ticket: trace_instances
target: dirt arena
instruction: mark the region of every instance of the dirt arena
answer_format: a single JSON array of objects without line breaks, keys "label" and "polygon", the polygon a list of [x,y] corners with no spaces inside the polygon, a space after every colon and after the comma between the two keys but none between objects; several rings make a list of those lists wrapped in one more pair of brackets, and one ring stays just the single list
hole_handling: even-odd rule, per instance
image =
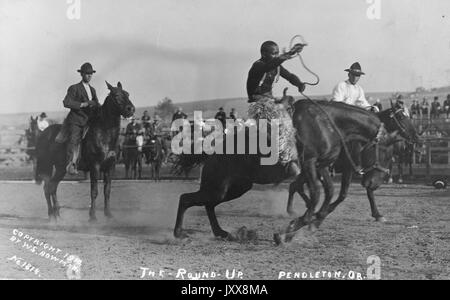
[{"label": "dirt arena", "polygon": [[[376,193],[380,212],[388,219],[386,223],[375,223],[370,216],[370,209],[364,190],[357,184],[352,185],[349,197],[324,223],[314,235],[302,237],[288,246],[276,247],[272,241],[273,233],[287,225],[291,218],[285,213],[287,186],[258,186],[238,200],[220,205],[217,209],[218,219],[224,230],[235,231],[242,226],[256,230],[258,237],[256,241],[244,243],[230,242],[214,238],[204,208],[193,208],[187,211],[184,226],[190,236],[183,240],[174,240],[172,233],[180,194],[197,190],[198,181],[165,181],[158,183],[146,181],[113,181],[111,205],[114,219],[108,222],[103,215],[103,197],[98,198],[97,224],[88,223],[89,195],[89,182],[62,182],[59,191],[62,218],[56,224],[47,222],[47,210],[41,187],[31,182],[0,182],[0,278],[67,279],[67,267],[50,258],[38,255],[43,248],[61,258],[68,254],[77,255],[81,260],[80,279],[140,279],[145,268],[145,279],[173,279],[201,273],[202,278],[226,279],[226,275],[249,279],[278,279],[280,272],[306,274],[327,271],[348,274],[352,271],[366,277],[368,265],[367,258],[372,255],[379,256],[381,263],[381,279],[450,279],[450,191],[419,185],[386,185]],[[43,242],[34,249],[24,244],[25,235]],[[297,196],[294,208],[300,213],[304,211],[304,205]],[[39,276],[25,268],[24,263],[39,269]]]}]

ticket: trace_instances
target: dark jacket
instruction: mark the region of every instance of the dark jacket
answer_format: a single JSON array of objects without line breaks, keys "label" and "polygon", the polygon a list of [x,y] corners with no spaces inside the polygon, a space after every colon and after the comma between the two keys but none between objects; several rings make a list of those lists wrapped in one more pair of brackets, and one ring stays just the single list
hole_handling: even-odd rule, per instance
[{"label": "dark jacket", "polygon": [[[82,82],[78,83],[69,87],[66,95],[63,101],[64,107],[71,109],[71,110],[66,119],[69,124],[75,124],[81,126],[85,126],[92,115],[94,111],[94,107],[88,107],[80,108],[81,103],[89,101],[87,93],[84,87]],[[99,103],[96,93],[95,89],[90,86],[92,97],[92,101]]]},{"label": "dark jacket", "polygon": [[247,93],[249,98],[249,102],[253,102],[252,96],[257,95],[262,95],[267,94],[272,95],[272,86],[279,76],[289,81],[291,84],[300,88],[302,86],[302,82],[300,80],[296,75],[291,73],[282,66],[280,65],[285,61],[282,59],[277,57],[268,62],[265,62],[261,59],[254,63],[249,71],[247,81]]}]

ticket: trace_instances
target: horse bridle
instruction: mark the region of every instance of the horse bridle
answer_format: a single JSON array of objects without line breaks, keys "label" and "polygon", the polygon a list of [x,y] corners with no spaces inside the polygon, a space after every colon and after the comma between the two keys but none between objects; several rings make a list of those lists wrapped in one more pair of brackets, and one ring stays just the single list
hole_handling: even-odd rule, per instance
[{"label": "horse bridle", "polygon": [[408,136],[406,129],[396,117],[398,113],[404,113],[404,110],[401,108],[398,109],[390,114],[389,117],[394,120],[395,123],[398,128],[399,128],[400,132],[401,135]]}]

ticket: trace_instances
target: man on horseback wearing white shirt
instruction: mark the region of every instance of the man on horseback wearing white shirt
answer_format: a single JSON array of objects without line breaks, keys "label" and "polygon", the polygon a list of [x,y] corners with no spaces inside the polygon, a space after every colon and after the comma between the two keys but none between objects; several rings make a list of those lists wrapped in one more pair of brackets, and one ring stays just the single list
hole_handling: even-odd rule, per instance
[{"label": "man on horseback wearing white shirt", "polygon": [[349,69],[344,70],[348,73],[348,80],[338,83],[336,87],[334,88],[332,96],[332,101],[343,102],[347,104],[353,105],[372,110],[377,113],[379,109],[375,106],[373,106],[366,100],[364,91],[363,91],[362,87],[357,84],[361,76],[366,74],[361,71],[361,65],[357,62],[353,63]]},{"label": "man on horseback wearing white shirt", "polygon": [[[369,103],[365,97],[365,94],[361,86],[357,84],[361,76],[366,74],[362,70],[360,65],[357,61],[351,65],[351,67],[345,70],[348,74],[348,80],[340,82],[336,86],[333,90],[332,97],[331,101],[342,102],[347,104],[357,106],[369,110],[376,113],[380,111],[377,106],[373,106]],[[364,169],[361,166],[361,159],[360,155],[361,149],[361,144],[358,142],[352,142],[352,158],[354,161],[357,168],[357,173],[362,174],[364,173]]]}]

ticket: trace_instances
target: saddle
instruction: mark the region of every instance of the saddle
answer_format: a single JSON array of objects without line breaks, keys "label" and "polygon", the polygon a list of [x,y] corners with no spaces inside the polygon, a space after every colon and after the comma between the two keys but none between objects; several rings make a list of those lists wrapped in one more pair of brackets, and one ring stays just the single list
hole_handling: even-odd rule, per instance
[{"label": "saddle", "polygon": [[[67,142],[70,136],[70,131],[67,125],[65,124],[63,124],[60,131],[59,132],[55,138],[55,141],[58,143],[62,144]],[[82,137],[81,140],[84,140],[89,130],[89,126],[86,126],[83,131]]]}]

